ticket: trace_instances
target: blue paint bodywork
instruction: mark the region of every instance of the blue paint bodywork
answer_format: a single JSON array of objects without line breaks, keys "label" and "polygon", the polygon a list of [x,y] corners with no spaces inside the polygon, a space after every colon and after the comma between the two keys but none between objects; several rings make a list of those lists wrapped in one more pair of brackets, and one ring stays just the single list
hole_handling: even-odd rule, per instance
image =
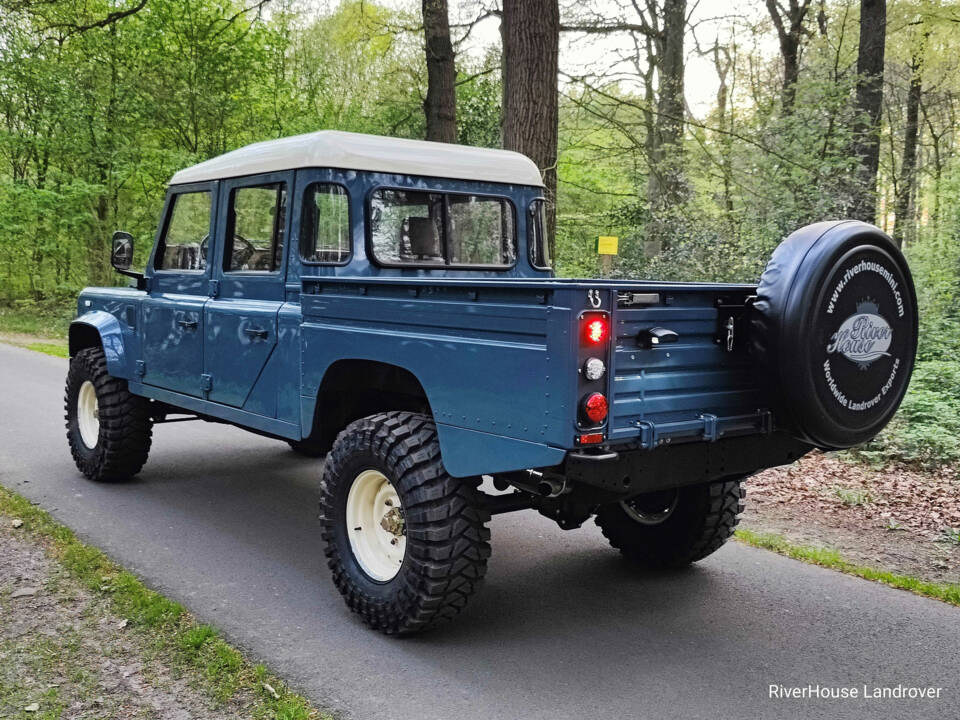
[{"label": "blue paint bodywork", "polygon": [[[203,271],[157,271],[152,254],[146,272],[147,290],[88,288],[79,296],[77,324],[95,328],[106,352],[110,374],[127,379],[132,392],[179,408],[291,440],[303,439],[326,410],[316,404],[328,371],[338,363],[364,361],[396,366],[419,381],[438,427],[443,463],[454,477],[558,466],[584,431],[577,409],[585,391],[603,391],[611,402],[610,418],[599,428],[609,446],[649,448],[675,440],[714,440],[721,436],[770,429],[756,380],[743,347],[728,353],[718,338],[723,302],[741,303],[755,286],[556,279],[528,262],[528,208],[541,194],[540,188],[317,168],[170,188],[156,239],[161,238],[175,193],[209,189],[213,198],[207,266]],[[518,260],[508,269],[382,268],[370,259],[366,215],[371,192],[381,186],[502,196],[515,207]],[[283,263],[274,273],[224,272],[223,256],[229,192],[237,186],[287,182]],[[317,181],[342,185],[349,193],[352,252],[346,263],[308,264],[299,257],[301,206],[307,187]],[[587,311],[607,312],[613,329],[613,341],[598,349],[583,349],[580,334],[581,314]],[[676,344],[644,349],[636,343],[637,332],[655,326],[669,327],[681,336]],[[601,355],[609,370],[601,380],[587,384],[579,370],[588,355]],[[618,293],[656,293],[659,301],[648,306],[621,307]]]}]

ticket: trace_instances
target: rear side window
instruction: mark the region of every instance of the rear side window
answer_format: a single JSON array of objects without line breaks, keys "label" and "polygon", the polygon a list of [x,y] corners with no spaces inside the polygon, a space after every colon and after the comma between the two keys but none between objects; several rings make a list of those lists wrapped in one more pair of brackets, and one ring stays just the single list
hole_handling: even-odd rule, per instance
[{"label": "rear side window", "polygon": [[386,265],[443,266],[447,265],[462,266],[509,267],[516,260],[516,243],[513,206],[507,199],[464,194],[442,193],[388,189],[378,189],[371,196],[369,222],[373,255],[377,262]]},{"label": "rear side window", "polygon": [[161,270],[203,271],[206,267],[208,249],[211,206],[211,195],[209,191],[178,193],[171,200],[171,207],[165,233],[156,253],[155,268]]},{"label": "rear side window", "polygon": [[274,272],[282,266],[285,229],[286,193],[284,182],[267,185],[236,188],[231,193],[228,228],[224,256],[224,270],[230,272]]},{"label": "rear side window", "polygon": [[528,242],[530,261],[534,268],[552,270],[552,259],[549,253],[549,245],[545,236],[545,200],[537,199],[529,206],[528,231]]},{"label": "rear side window", "polygon": [[341,263],[346,261],[351,253],[351,233],[349,213],[349,197],[345,188],[339,185],[327,183],[314,183],[308,187],[304,204],[304,213],[301,232],[301,256],[306,262],[325,263]]}]

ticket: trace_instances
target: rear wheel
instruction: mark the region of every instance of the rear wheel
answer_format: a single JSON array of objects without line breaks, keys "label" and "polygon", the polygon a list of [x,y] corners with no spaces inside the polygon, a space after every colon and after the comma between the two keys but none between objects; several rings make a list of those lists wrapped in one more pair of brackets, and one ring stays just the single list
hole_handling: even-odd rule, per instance
[{"label": "rear wheel", "polygon": [[105,355],[100,347],[81,350],[70,361],[65,390],[65,416],[68,442],[75,462],[79,470],[90,479],[101,481],[118,481],[127,479],[139,472],[146,461],[152,441],[152,424],[148,400],[129,393],[126,381],[112,377],[107,371]]},{"label": "rear wheel", "polygon": [[745,493],[739,480],[692,486],[645,494],[629,500],[602,507],[594,519],[609,542],[631,561],[644,566],[661,568],[680,567],[702,559],[719,549],[733,533],[743,507]]},{"label": "rear wheel", "polygon": [[336,585],[349,608],[373,628],[388,634],[408,634],[420,631],[458,615],[483,578],[489,553],[488,511],[484,510],[477,487],[479,479],[452,479],[442,466],[435,425],[428,416],[407,412],[387,412],[353,422],[339,436],[325,462],[320,491],[320,515],[328,562]]}]

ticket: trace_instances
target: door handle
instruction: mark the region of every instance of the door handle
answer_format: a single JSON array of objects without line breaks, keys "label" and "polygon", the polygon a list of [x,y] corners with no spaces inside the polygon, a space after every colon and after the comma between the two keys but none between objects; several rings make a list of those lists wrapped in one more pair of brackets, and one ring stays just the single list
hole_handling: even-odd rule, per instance
[{"label": "door handle", "polygon": [[268,336],[268,331],[264,329],[260,328],[245,328],[244,333],[254,338],[259,339],[266,339]]},{"label": "door handle", "polygon": [[177,324],[187,329],[196,329],[198,326],[198,320],[177,319]]}]

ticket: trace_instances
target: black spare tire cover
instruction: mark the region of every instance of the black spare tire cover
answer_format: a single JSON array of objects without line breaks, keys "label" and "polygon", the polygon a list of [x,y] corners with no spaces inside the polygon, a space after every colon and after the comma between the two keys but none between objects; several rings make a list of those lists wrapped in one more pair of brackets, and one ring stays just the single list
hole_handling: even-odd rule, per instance
[{"label": "black spare tire cover", "polygon": [[785,427],[800,439],[829,450],[850,447],[873,438],[891,419],[906,392],[916,353],[918,322],[914,285],[905,258],[890,238],[876,227],[856,221],[814,223],[795,232],[778,246],[761,278],[751,316],[751,344],[758,362],[763,366],[778,426]]}]

